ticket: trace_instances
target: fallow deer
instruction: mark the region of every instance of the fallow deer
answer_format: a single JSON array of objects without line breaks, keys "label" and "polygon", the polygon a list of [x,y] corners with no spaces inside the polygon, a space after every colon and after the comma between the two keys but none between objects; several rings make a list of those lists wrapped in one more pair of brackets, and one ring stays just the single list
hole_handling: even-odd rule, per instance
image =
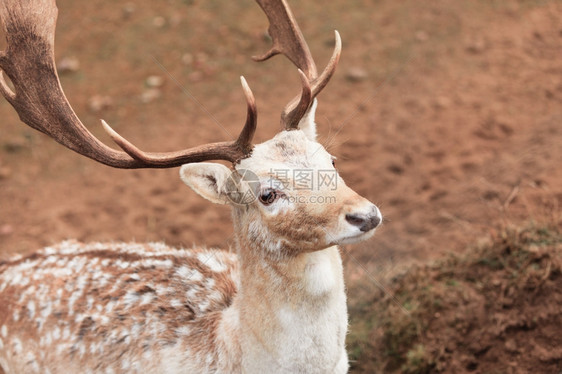
[{"label": "fallow deer", "polygon": [[[342,45],[337,31],[333,57],[319,75],[305,40],[285,0],[257,0],[269,19],[273,48],[257,61],[282,53],[298,67],[302,83],[301,93],[284,108],[281,121],[285,129],[263,144],[251,145],[257,122],[255,100],[243,77],[242,83],[247,102],[247,120],[237,140],[204,145],[173,153],[144,153],[103,123],[105,128],[124,152],[114,150],[96,139],[80,122],[64,95],[55,68],[53,49],[57,9],[54,0],[1,0],[0,12],[7,38],[7,50],[0,53],[0,69],[12,80],[12,89],[0,75],[0,91],[26,124],[43,132],[74,151],[102,163],[116,168],[161,168],[181,166],[180,178],[197,193],[216,204],[231,204],[236,242],[236,254],[218,250],[170,248],[162,244],[64,242],[23,257],[0,262],[0,366],[8,373],[344,373],[349,369],[345,343],[348,320],[341,259],[337,245],[357,242],[371,237],[382,218],[377,207],[347,187],[334,168],[332,156],[316,141],[315,114],[317,97],[335,71]],[[337,184],[318,186],[313,190],[296,188],[293,170],[333,171]],[[221,159],[232,163],[231,169],[221,164],[202,162]],[[281,178],[273,170],[290,171]],[[243,201],[242,196],[257,196]]]}]

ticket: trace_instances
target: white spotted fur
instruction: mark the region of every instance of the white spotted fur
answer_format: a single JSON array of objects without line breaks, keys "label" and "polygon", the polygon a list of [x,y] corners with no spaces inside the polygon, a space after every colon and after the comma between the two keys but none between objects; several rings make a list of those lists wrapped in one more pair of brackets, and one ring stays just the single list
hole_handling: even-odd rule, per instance
[{"label": "white spotted fur", "polygon": [[[342,264],[336,244],[356,242],[370,237],[374,231],[362,232],[344,219],[346,214],[373,211],[380,215],[376,207],[347,187],[339,175],[337,189],[297,190],[287,187],[280,192],[291,198],[265,205],[257,201],[245,206],[232,205],[237,247],[235,253],[216,250],[170,248],[164,244],[110,243],[85,244],[69,241],[42,250],[28,257],[11,259],[0,265],[0,366],[9,373],[345,373],[348,369],[345,339],[348,323]],[[310,113],[301,125],[302,130],[283,131],[271,140],[256,146],[251,156],[241,161],[235,168],[253,170],[265,187],[272,176],[270,170],[284,168],[290,171],[301,168],[317,170],[332,168],[332,158],[315,139],[314,114]],[[231,170],[219,164],[185,164],[181,170],[182,180],[207,199],[220,203],[229,202],[225,185]],[[333,204],[307,204],[311,196],[335,197]],[[242,182],[238,187],[241,191],[249,187]]]}]

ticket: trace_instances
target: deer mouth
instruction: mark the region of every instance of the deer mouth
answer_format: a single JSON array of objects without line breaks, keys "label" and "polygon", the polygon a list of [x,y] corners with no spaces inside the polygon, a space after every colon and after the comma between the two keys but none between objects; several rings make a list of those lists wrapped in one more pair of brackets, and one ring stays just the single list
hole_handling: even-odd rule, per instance
[{"label": "deer mouth", "polygon": [[365,232],[359,232],[354,234],[348,235],[345,236],[339,239],[333,241],[334,244],[339,245],[353,244],[361,242],[367,240],[372,237],[375,233],[377,229],[372,229],[372,230]]}]

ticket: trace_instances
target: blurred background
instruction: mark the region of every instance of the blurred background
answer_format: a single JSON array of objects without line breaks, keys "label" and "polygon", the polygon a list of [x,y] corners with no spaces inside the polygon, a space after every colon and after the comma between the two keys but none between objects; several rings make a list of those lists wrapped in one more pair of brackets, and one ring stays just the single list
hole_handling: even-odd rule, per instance
[{"label": "blurred background", "polygon": [[[512,292],[503,278],[513,279],[513,267],[529,282],[528,269],[556,290],[559,272],[562,173],[562,2],[553,0],[435,1],[289,1],[319,67],[326,65],[333,48],[333,29],[341,32],[344,52],[335,76],[319,98],[317,117],[320,140],[338,160],[337,167],[349,186],[378,205],[386,219],[384,225],[370,242],[343,248],[353,325],[349,343],[354,372],[485,371],[503,367],[506,372],[538,368],[550,371],[562,367],[562,341],[541,344],[537,329],[535,341],[503,330],[484,338],[475,326],[502,323],[484,317],[491,314],[487,300],[500,297],[483,291]],[[160,2],[58,1],[59,17],[56,35],[56,59],[64,91],[81,120],[98,138],[111,145],[99,122],[101,117],[132,142],[147,151],[172,151],[204,143],[232,139],[244,123],[246,108],[238,77],[244,74],[256,96],[259,113],[257,143],[270,138],[280,130],[279,115],[285,104],[301,89],[296,69],[281,56],[259,64],[250,59],[268,50],[267,21],[253,1],[169,0]],[[26,252],[70,238],[86,241],[163,241],[172,246],[202,245],[227,248],[234,244],[229,209],[208,203],[182,184],[176,170],[114,170],[78,155],[22,124],[8,102],[0,99],[0,257]],[[529,242],[540,247],[511,267],[495,265],[466,274],[457,271],[483,265],[481,258],[467,258],[493,249],[498,264],[511,264],[513,248],[528,248]],[[495,269],[506,273],[489,280],[491,289],[474,287],[474,279],[486,279]],[[521,359],[523,341],[534,341],[541,351]],[[531,302],[528,295],[520,295],[526,303],[509,306],[520,315]],[[553,311],[560,310],[560,298],[549,298]],[[447,339],[436,337],[433,329],[450,331]],[[458,300],[465,300],[473,309],[458,309]],[[434,294],[428,296],[427,289],[439,289],[439,305]],[[471,344],[489,339],[490,344],[474,348]],[[532,288],[536,298],[548,289]],[[442,341],[459,341],[449,348]]]}]

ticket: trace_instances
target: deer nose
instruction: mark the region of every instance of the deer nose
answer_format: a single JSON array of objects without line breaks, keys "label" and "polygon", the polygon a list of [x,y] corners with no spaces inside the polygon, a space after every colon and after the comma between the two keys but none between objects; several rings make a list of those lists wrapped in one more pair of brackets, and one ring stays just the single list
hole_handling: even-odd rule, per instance
[{"label": "deer nose", "polygon": [[371,212],[367,214],[361,214],[357,213],[351,214],[346,214],[345,218],[347,222],[359,228],[363,232],[367,232],[377,227],[381,222],[381,217],[377,208],[376,207],[371,210]]}]

